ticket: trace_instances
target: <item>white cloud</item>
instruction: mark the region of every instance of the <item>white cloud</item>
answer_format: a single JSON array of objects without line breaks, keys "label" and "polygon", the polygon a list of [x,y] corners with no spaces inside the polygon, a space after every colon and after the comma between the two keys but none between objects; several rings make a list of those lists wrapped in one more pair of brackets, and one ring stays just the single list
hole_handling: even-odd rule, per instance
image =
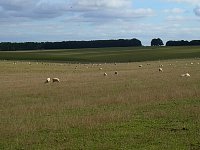
[{"label": "white cloud", "polygon": [[125,20],[127,19],[132,20],[137,18],[148,17],[154,15],[154,11],[150,8],[133,8],[133,2],[129,0],[92,0],[94,1],[88,0],[76,0],[73,4],[72,9],[71,7],[71,12],[79,14],[79,17],[76,17],[76,21],[78,21],[78,18],[83,21],[84,20],[90,22],[91,22],[98,21],[96,22],[102,21],[100,22],[116,20],[120,19]]},{"label": "white cloud", "polygon": [[79,6],[83,7],[102,8],[118,8],[127,7],[131,6],[131,1],[129,0],[108,0],[110,1],[106,0],[91,0],[93,1],[89,0],[76,0],[75,4],[76,3]]},{"label": "white cloud", "polygon": [[168,16],[167,19],[167,21],[180,22],[185,21],[187,19],[185,17],[177,15],[171,15],[173,16]]},{"label": "white cloud", "polygon": [[165,9],[164,12],[170,14],[181,14],[186,12],[186,10],[181,8],[174,8],[170,9]]},{"label": "white cloud", "polygon": [[194,12],[196,16],[200,16],[200,0],[168,0],[168,2],[175,2],[182,3],[186,3],[196,6],[194,9]]},{"label": "white cloud", "polygon": [[196,4],[194,5],[199,4],[200,4],[200,0],[169,0],[167,1],[174,2],[183,3]]}]

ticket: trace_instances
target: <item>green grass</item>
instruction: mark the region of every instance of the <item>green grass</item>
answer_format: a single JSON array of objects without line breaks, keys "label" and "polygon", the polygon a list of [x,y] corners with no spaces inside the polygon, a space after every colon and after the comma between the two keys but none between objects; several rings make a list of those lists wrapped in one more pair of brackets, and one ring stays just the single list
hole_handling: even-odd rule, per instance
[{"label": "green grass", "polygon": [[[32,150],[39,149],[43,150],[66,149],[90,149],[88,150],[117,149],[154,149],[158,150],[162,149],[171,150],[179,149],[184,150],[196,150],[200,148],[200,64],[200,59],[185,59],[181,60],[150,61],[146,62],[107,64],[96,65],[88,64],[80,64],[32,62],[18,61],[14,65],[13,61],[0,61],[0,149],[5,150],[27,149]],[[58,83],[43,84],[47,77],[57,77],[62,81]],[[180,77],[181,73],[190,73],[191,78]],[[163,64],[163,72],[158,72],[158,67]],[[109,75],[105,77],[102,75],[105,71]],[[116,70],[120,73],[117,75],[113,74]],[[142,64],[142,68],[137,67]],[[100,66],[104,70],[99,70]]]},{"label": "green grass", "polygon": [[52,50],[43,51],[37,50],[39,51],[32,51],[10,52],[0,52],[0,59],[2,60],[6,59],[7,60],[26,60],[31,61],[29,60],[50,61],[59,61],[72,62],[76,63],[83,62],[87,63],[94,62],[130,62],[149,61],[156,60],[177,59],[200,57],[200,48],[199,46],[197,47],[136,47],[114,48],[104,48],[84,49]]}]

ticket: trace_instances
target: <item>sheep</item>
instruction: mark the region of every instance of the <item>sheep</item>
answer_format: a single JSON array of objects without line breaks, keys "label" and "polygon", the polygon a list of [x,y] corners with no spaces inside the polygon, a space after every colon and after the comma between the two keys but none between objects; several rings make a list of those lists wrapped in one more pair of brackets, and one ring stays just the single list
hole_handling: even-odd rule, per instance
[{"label": "sheep", "polygon": [[52,81],[55,82],[60,82],[59,78],[53,78]]},{"label": "sheep", "polygon": [[190,77],[190,74],[188,73],[184,74],[182,74],[181,77]]},{"label": "sheep", "polygon": [[107,73],[104,73],[104,76],[107,76]]},{"label": "sheep", "polygon": [[161,64],[160,67],[163,67],[163,64]]},{"label": "sheep", "polygon": [[119,72],[115,71],[115,75],[118,75],[118,73]]},{"label": "sheep", "polygon": [[163,72],[163,69],[161,68],[159,68],[159,72]]},{"label": "sheep", "polygon": [[102,68],[99,68],[99,70],[102,70]]},{"label": "sheep", "polygon": [[186,77],[190,77],[190,74],[188,73],[185,74]]},{"label": "sheep", "polygon": [[195,63],[191,62],[191,66],[192,65]]},{"label": "sheep", "polygon": [[46,83],[50,83],[51,79],[49,78],[47,78],[45,82]]},{"label": "sheep", "polygon": [[139,65],[140,69],[142,66],[143,65]]}]

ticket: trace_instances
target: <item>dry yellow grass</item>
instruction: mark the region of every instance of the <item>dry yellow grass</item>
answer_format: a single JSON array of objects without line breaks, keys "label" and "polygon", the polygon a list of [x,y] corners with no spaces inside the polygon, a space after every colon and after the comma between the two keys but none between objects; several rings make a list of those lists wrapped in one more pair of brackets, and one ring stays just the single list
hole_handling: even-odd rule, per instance
[{"label": "dry yellow grass", "polygon": [[[0,61],[0,133],[1,139],[0,148],[5,149],[57,149],[91,149],[111,149],[117,146],[122,145],[121,149],[127,149],[134,147],[131,143],[134,136],[141,136],[133,133],[128,140],[124,140],[112,137],[114,133],[121,135],[126,136],[133,127],[126,127],[129,121],[134,121],[136,128],[141,123],[141,126],[147,127],[145,121],[150,121],[165,118],[173,122],[173,116],[188,119],[189,123],[186,120],[182,125],[191,126],[191,137],[196,136],[197,140],[200,139],[199,135],[192,134],[199,129],[200,117],[199,118],[200,110],[199,102],[200,96],[200,70],[199,59],[187,59],[185,60],[176,60],[135,63],[101,64],[101,71],[98,64],[74,64],[23,62]],[[152,127],[148,128],[149,137],[143,137],[135,143],[135,148],[160,148],[159,145],[149,145],[145,138],[152,139],[161,134],[165,137],[172,133],[162,133],[165,131],[160,131],[157,133],[150,132]],[[61,83],[54,83],[44,84],[47,77],[53,78],[58,77]],[[121,131],[111,131],[113,126],[122,125],[126,130]],[[159,122],[155,122],[163,128],[174,129],[167,124],[163,127]],[[179,76],[188,72],[192,76],[189,78]],[[159,67],[162,63],[163,72],[159,72]],[[196,149],[200,145],[192,143]],[[112,135],[106,142],[106,136]],[[109,76],[103,76],[105,71]],[[118,75],[115,75],[115,71],[118,71]],[[167,146],[165,143],[160,146]],[[137,67],[142,64],[142,68]],[[143,118],[145,122],[140,122]],[[128,147],[123,147],[125,143]]]}]

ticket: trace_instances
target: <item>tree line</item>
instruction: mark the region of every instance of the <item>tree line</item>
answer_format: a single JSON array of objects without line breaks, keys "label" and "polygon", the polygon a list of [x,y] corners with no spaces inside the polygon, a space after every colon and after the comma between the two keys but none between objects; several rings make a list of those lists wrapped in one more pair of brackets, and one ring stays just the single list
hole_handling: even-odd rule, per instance
[{"label": "tree line", "polygon": [[166,44],[166,46],[200,46],[200,40],[196,40],[188,41],[183,40],[179,41],[168,41]]},{"label": "tree line", "polygon": [[[165,46],[200,46],[200,40],[193,40],[191,41],[181,40],[179,41],[167,41]],[[152,38],[151,45],[152,46],[163,46],[164,45],[162,40],[159,38],[155,39],[157,38],[153,39]]]},{"label": "tree line", "polygon": [[68,49],[87,48],[95,48],[114,47],[121,47],[142,46],[142,44],[140,40],[133,38],[135,39],[127,39],[109,40],[103,40],[85,41],[71,41],[53,42],[28,42],[18,43],[4,42],[0,43],[0,50],[4,51],[8,51],[25,50],[30,50],[55,49]]},{"label": "tree line", "polygon": [[[135,38],[131,39],[127,39],[109,40],[103,40],[83,41],[72,41],[52,42],[23,42],[19,43],[5,42],[1,42],[0,45],[0,50],[3,51],[8,51],[27,50],[36,50],[55,49],[69,49],[88,48],[96,48],[115,47],[135,47],[142,46],[142,45],[141,41]],[[167,41],[165,46],[200,46],[200,40],[196,40],[188,41],[180,40],[182,41]],[[162,40],[159,38],[155,38],[151,40],[151,46],[162,46],[164,45]]]}]

